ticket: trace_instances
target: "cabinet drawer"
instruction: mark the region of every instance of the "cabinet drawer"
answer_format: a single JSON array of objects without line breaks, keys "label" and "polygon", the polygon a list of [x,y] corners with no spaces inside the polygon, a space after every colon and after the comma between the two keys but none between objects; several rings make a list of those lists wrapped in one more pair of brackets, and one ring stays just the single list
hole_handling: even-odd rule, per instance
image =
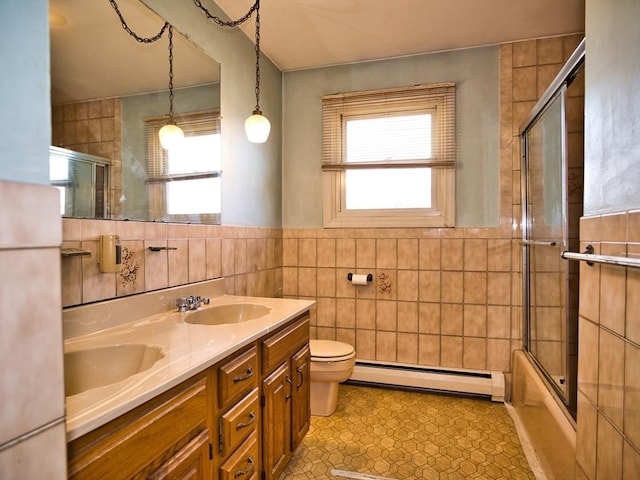
[{"label": "cabinet drawer", "polygon": [[258,473],[260,470],[260,462],[257,437],[257,432],[254,431],[242,445],[220,468],[219,480],[257,480],[259,476]]},{"label": "cabinet drawer", "polygon": [[219,406],[223,407],[233,400],[239,398],[258,386],[258,360],[255,346],[245,352],[231,359],[219,367],[218,372],[218,392]]},{"label": "cabinet drawer", "polygon": [[69,478],[74,480],[106,478],[113,480],[136,478],[144,478],[170,460],[176,452],[192,442],[195,437],[199,440],[208,438],[209,434],[206,424],[207,407],[206,398],[206,382],[202,375],[198,375],[196,383],[190,380],[178,386],[128,413],[68,444],[69,467]]},{"label": "cabinet drawer", "polygon": [[260,412],[259,393],[257,388],[221,416],[219,422],[219,453],[224,457],[233,450],[250,434],[258,428],[260,417]]},{"label": "cabinet drawer", "polygon": [[291,325],[276,333],[262,342],[262,373],[264,374],[270,371],[278,365],[309,340],[309,316],[306,314]]}]

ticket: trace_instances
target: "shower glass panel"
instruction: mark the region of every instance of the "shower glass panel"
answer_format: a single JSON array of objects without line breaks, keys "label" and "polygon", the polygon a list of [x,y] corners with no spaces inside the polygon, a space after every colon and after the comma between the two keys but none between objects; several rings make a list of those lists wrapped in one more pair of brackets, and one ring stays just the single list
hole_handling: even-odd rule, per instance
[{"label": "shower glass panel", "polygon": [[582,171],[583,153],[580,147],[583,140],[583,55],[577,63],[566,69],[566,76],[557,78],[533,111],[530,119],[521,134],[522,161],[523,249],[523,313],[525,324],[525,349],[572,416],[576,417],[577,375],[578,273],[575,265],[562,259],[561,253],[566,250],[576,251],[579,242],[578,225],[582,210]]}]

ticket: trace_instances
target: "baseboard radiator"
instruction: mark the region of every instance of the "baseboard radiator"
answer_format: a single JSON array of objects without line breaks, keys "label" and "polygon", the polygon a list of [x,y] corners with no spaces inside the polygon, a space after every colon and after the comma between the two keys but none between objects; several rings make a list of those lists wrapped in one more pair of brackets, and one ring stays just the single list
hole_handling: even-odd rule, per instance
[{"label": "baseboard radiator", "polygon": [[498,402],[504,402],[505,387],[504,376],[502,372],[455,369],[379,362],[357,361],[353,373],[346,383],[351,384],[378,386],[382,387],[411,389],[431,392],[483,398]]}]

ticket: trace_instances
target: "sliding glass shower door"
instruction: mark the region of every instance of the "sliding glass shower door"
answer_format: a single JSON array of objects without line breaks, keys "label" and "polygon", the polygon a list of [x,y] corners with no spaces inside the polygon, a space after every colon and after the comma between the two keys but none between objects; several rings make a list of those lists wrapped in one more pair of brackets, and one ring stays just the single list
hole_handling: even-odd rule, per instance
[{"label": "sliding glass shower door", "polygon": [[576,262],[567,262],[560,257],[563,251],[577,251],[579,244],[578,222],[582,213],[582,156],[583,125],[582,62],[567,70],[567,77],[551,86],[532,114],[530,121],[521,133],[522,160],[523,248],[523,313],[525,324],[525,348],[574,418],[576,413],[577,371],[578,273]]}]

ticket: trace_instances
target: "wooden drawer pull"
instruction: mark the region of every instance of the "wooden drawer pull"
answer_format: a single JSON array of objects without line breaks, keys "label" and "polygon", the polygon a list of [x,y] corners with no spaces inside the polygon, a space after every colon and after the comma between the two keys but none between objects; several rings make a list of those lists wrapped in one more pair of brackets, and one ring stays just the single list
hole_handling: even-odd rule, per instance
[{"label": "wooden drawer pull", "polygon": [[247,458],[247,462],[248,466],[245,470],[241,470],[237,471],[234,475],[235,480],[236,479],[245,475],[252,472],[254,468],[254,463],[253,456],[252,458],[251,456]]},{"label": "wooden drawer pull", "polygon": [[255,413],[253,411],[249,413],[249,421],[244,423],[238,423],[236,426],[236,430],[240,430],[241,429],[249,426],[255,421],[256,417]]},{"label": "wooden drawer pull", "polygon": [[253,375],[253,369],[250,365],[250,367],[248,367],[244,375],[240,375],[233,378],[233,383],[235,384],[248,379],[252,377]]}]

